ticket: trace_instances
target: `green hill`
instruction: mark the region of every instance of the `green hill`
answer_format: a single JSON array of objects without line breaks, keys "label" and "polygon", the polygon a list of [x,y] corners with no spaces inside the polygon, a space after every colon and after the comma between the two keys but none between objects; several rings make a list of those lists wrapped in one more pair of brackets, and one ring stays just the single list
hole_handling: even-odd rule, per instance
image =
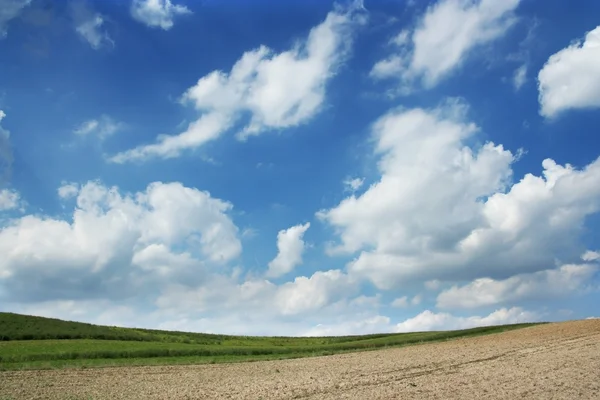
[{"label": "green hill", "polygon": [[182,342],[189,340],[198,343],[209,344],[221,341],[228,336],[196,333],[179,332],[103,326],[85,323],[68,321],[57,319],[9,313],[0,313],[0,341],[25,340],[70,339],[89,339],[112,340],[157,342]]},{"label": "green hill", "polygon": [[495,333],[526,327],[535,324],[522,324],[485,327],[453,331],[402,333],[390,333],[355,336],[321,337],[266,337],[222,335],[103,326],[9,313],[0,313],[0,369],[43,368],[132,364],[140,365],[155,364],[207,363],[289,358],[331,354],[413,344]]}]

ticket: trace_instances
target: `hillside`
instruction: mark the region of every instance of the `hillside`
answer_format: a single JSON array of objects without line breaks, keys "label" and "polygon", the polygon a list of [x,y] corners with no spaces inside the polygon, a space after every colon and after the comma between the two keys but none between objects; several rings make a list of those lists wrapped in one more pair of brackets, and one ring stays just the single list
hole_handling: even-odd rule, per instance
[{"label": "hillside", "polygon": [[259,337],[222,335],[113,327],[9,313],[0,313],[0,369],[8,369],[127,364],[162,364],[224,362],[266,359],[302,357],[316,355],[326,355],[344,352],[365,350],[497,333],[530,326],[535,324],[522,324],[485,327],[453,331],[402,333],[390,333],[354,336],[322,337]]}]

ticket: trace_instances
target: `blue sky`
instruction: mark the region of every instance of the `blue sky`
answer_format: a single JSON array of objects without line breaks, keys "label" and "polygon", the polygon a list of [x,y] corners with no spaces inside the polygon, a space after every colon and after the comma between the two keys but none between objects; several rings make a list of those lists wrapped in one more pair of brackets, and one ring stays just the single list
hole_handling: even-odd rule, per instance
[{"label": "blue sky", "polygon": [[311,335],[445,329],[524,321],[578,319],[594,316],[599,301],[600,217],[600,140],[600,3],[593,1],[524,0],[346,1],[122,0],[106,1],[0,0],[0,309],[105,324],[244,334]]}]

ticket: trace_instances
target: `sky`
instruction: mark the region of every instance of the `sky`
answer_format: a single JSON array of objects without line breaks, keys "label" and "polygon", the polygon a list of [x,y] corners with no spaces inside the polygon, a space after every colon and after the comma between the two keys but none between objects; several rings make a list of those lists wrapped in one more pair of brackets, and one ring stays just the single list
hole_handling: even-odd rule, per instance
[{"label": "sky", "polygon": [[597,317],[600,295],[600,2],[593,0],[305,0],[62,0],[0,0],[0,310],[109,325],[248,335],[337,335],[453,329],[518,322],[557,321]]}]

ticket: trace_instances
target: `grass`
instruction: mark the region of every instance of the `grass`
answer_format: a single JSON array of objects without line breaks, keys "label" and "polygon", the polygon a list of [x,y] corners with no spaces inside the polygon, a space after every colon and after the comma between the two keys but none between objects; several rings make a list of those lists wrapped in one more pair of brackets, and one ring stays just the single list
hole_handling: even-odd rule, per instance
[{"label": "grass", "polygon": [[535,324],[521,324],[485,327],[454,331],[448,331],[309,338],[237,336],[110,327],[0,312],[0,370],[35,369],[129,365],[199,364],[266,360],[327,355],[348,352],[369,350],[395,346],[400,346],[496,333],[530,326]]}]

